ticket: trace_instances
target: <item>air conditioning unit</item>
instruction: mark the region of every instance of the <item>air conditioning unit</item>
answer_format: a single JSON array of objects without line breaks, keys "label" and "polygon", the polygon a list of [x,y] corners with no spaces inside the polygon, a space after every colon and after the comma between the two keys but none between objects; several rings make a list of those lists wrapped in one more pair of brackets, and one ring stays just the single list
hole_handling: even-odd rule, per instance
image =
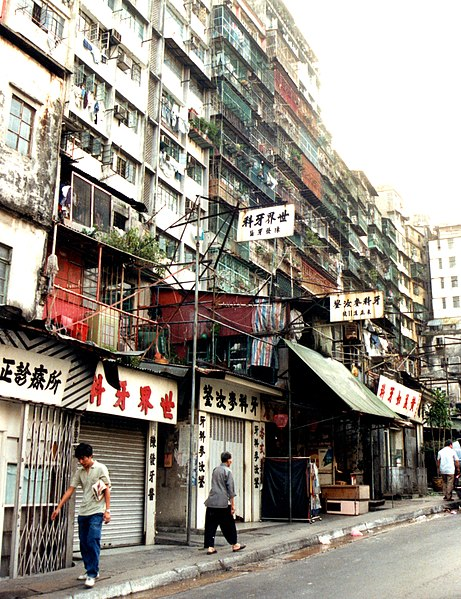
[{"label": "air conditioning unit", "polygon": [[117,66],[123,71],[127,71],[131,69],[132,65],[132,59],[128,56],[127,56],[125,52],[121,51],[120,51],[118,56],[117,59]]},{"label": "air conditioning unit", "polygon": [[88,339],[92,341],[97,345],[112,350],[118,350],[119,330],[120,321],[118,313],[116,311],[103,308],[101,311],[96,313],[89,318],[88,319]]},{"label": "air conditioning unit", "polygon": [[120,105],[115,105],[114,108],[114,117],[119,120],[122,121],[126,121],[128,114],[127,108],[124,107]]},{"label": "air conditioning unit", "polygon": [[121,42],[121,35],[117,30],[113,29],[109,30],[109,45],[112,46],[116,46],[120,44]]}]

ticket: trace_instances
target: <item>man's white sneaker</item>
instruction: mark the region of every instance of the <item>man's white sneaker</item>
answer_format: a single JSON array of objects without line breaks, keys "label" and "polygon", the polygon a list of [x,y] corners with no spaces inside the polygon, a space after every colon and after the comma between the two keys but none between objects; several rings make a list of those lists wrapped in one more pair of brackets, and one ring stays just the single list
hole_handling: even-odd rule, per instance
[{"label": "man's white sneaker", "polygon": [[85,586],[89,587],[93,587],[95,583],[95,578],[87,577],[85,582]]},{"label": "man's white sneaker", "polygon": [[[87,579],[88,577],[89,576],[85,573],[80,575],[77,577],[77,580],[81,580],[82,581]],[[96,577],[97,578],[99,578],[99,572]]]}]

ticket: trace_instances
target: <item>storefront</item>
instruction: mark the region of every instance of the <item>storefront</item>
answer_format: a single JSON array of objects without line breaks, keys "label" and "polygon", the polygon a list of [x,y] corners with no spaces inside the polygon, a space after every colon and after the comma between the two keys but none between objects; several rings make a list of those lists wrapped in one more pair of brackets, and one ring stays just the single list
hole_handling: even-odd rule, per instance
[{"label": "storefront", "polygon": [[41,336],[34,332],[2,329],[0,333],[0,544],[1,562],[0,576],[18,577],[63,568],[67,562],[67,525],[65,519],[52,524],[50,516],[70,478],[72,450],[79,414],[76,410],[85,405],[94,375],[94,365],[75,350],[51,337]]},{"label": "storefront", "polygon": [[231,374],[227,373],[216,379],[216,372],[206,376],[200,376],[198,411],[196,498],[197,502],[196,517],[196,528],[204,528],[205,508],[204,503],[209,493],[213,469],[220,464],[220,456],[223,451],[229,451],[233,457],[232,469],[237,495],[235,502],[237,519],[243,521],[259,521],[261,516],[261,497],[262,465],[265,454],[265,428],[264,405],[266,401],[283,398],[282,390]]},{"label": "storefront", "polygon": [[[118,366],[110,372],[100,363],[97,367],[85,414],[82,417],[78,440],[92,445],[96,459],[104,463],[109,469],[112,484],[111,499],[111,526],[103,527],[102,548],[155,543],[155,532],[158,423],[176,425],[178,400],[177,383],[170,379],[143,371]],[[75,526],[74,537],[74,549],[78,549],[78,534]],[[76,505],[76,513],[81,495],[78,491]]]}]

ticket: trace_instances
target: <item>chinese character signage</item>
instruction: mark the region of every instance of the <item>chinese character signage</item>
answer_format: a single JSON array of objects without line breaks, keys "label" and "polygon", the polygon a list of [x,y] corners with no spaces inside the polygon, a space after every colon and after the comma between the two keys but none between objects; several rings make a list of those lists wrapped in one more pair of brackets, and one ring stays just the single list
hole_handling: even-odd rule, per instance
[{"label": "chinese character signage", "polygon": [[67,380],[70,365],[70,361],[63,360],[46,355],[2,345],[0,351],[2,355],[0,359],[0,395],[6,397],[52,405],[60,405]]},{"label": "chinese character signage", "polygon": [[230,383],[220,379],[215,379],[207,378],[201,380],[200,391],[200,410],[224,416],[231,416],[237,418],[251,420],[260,420],[260,394],[245,386]]},{"label": "chinese character signage", "polygon": [[421,393],[406,387],[400,384],[395,381],[384,376],[380,376],[378,391],[378,397],[393,410],[398,413],[413,418],[417,418],[419,406],[421,401]]},{"label": "chinese character signage", "polygon": [[371,291],[369,292],[351,292],[343,294],[338,294],[330,295],[330,322],[335,322],[382,318],[384,315],[384,295],[382,291]]},{"label": "chinese character signage", "polygon": [[87,407],[88,411],[115,415],[144,420],[176,424],[177,418],[177,384],[169,379],[137,370],[133,370],[122,367],[118,367],[120,387],[117,391],[106,381],[102,364],[100,362],[96,370]]},{"label": "chinese character signage", "polygon": [[239,215],[237,237],[237,241],[248,241],[260,239],[270,239],[294,235],[294,226],[295,212],[294,205],[290,205],[280,205],[254,209],[248,209],[239,211]]}]

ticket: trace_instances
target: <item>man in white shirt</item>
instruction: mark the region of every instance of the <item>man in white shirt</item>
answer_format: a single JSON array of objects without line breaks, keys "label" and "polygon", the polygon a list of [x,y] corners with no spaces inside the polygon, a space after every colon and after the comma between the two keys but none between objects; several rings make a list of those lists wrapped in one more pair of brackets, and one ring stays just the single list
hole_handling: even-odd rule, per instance
[{"label": "man in white shirt", "polygon": [[438,474],[442,476],[443,486],[444,500],[451,501],[454,484],[455,473],[459,473],[459,459],[453,447],[453,443],[451,439],[448,439],[445,443],[445,447],[438,452],[437,461]]}]

